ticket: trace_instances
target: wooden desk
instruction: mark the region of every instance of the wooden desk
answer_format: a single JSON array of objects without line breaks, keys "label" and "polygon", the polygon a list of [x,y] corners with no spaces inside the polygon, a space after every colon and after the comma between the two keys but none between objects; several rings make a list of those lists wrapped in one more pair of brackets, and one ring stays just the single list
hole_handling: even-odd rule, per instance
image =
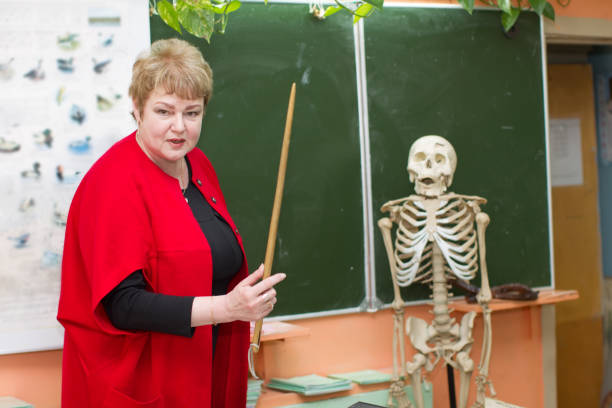
[{"label": "wooden desk", "polygon": [[[265,342],[277,340],[284,340],[289,338],[308,335],[311,331],[309,329],[298,325],[280,321],[276,321],[268,322],[264,321],[261,333],[260,342]],[[254,322],[251,322],[251,342],[254,329]]]},{"label": "wooden desk", "polygon": [[[290,377],[309,374],[327,375],[332,373],[356,371],[369,368],[390,372],[392,355],[393,310],[385,309],[374,313],[358,313],[300,320],[291,323],[301,328],[296,331],[289,330],[285,341],[269,341],[256,356],[256,370],[264,380],[274,377]],[[548,347],[548,342],[556,340],[545,327],[551,320],[542,318],[545,309],[554,310],[554,304],[579,298],[576,291],[542,290],[535,301],[511,301],[495,300],[491,302],[493,329],[493,342],[491,374],[499,399],[521,406],[544,407],[545,391],[550,380],[547,361],[555,356],[546,354],[555,347]],[[388,388],[388,382],[365,386],[355,386],[352,390],[323,396],[309,397],[264,388],[256,408],[269,408],[304,403],[326,398],[340,397]],[[448,407],[448,394],[446,380],[446,371],[439,366],[425,378],[432,383],[435,390],[433,404],[434,408]],[[406,307],[406,315],[431,320],[430,305],[415,305]],[[472,357],[478,362],[482,335],[482,319],[476,318],[473,335],[475,339]],[[451,302],[450,307],[456,310],[455,316],[473,310],[479,313],[480,305],[466,303],[462,298]],[[411,347],[407,347],[407,359],[410,359]],[[469,396],[473,400],[476,391],[472,389]]]},{"label": "wooden desk", "polygon": [[[529,301],[521,301],[494,299],[490,302],[489,307],[492,312],[522,308],[527,307],[539,306],[559,303],[561,302],[575,300],[579,298],[579,293],[575,290],[558,290],[547,289],[539,291],[537,299]],[[457,311],[464,312],[475,311],[479,313],[482,312],[481,307],[476,303],[468,303],[463,299],[451,301],[449,307]]]}]

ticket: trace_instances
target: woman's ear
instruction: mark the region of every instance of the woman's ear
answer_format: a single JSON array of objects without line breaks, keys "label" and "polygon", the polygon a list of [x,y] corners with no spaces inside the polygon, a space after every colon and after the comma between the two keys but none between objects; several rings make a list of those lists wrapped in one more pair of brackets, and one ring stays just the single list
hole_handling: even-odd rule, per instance
[{"label": "woman's ear", "polygon": [[141,121],[141,113],[138,108],[136,101],[133,98],[132,100],[132,114],[138,125]]}]

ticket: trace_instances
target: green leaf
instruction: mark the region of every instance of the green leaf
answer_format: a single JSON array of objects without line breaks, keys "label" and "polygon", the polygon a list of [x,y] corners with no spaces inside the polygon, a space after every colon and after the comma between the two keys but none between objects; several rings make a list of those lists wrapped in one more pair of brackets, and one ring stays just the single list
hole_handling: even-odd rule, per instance
[{"label": "green leaf", "polygon": [[370,4],[376,8],[378,9],[382,9],[383,8],[384,0],[362,0],[366,3]]},{"label": "green leaf", "polygon": [[553,21],[555,20],[555,12],[553,6],[548,2],[547,2],[544,8],[543,13],[544,17],[548,18]]},{"label": "green leaf", "polygon": [[529,0],[529,3],[533,9],[538,15],[542,15],[542,14],[547,3],[547,1],[545,0]]},{"label": "green leaf", "polygon": [[463,8],[471,15],[472,15],[474,6],[474,0],[458,0],[458,1]]},{"label": "green leaf", "polygon": [[324,17],[327,17],[334,14],[339,11],[343,9],[342,8],[341,6],[328,6],[324,14]]},{"label": "green leaf", "polygon": [[520,14],[520,8],[516,8],[512,7],[510,13],[503,13],[501,19],[504,30],[507,32],[513,27],[517,20]]},{"label": "green leaf", "polygon": [[174,8],[173,5],[166,0],[162,0],[157,3],[157,9],[160,16],[165,23],[172,28],[178,32],[182,34],[180,26],[177,12]]},{"label": "green leaf", "polygon": [[373,11],[373,7],[371,4],[367,3],[363,3],[355,10],[354,15],[354,21],[352,22],[357,23],[362,17],[366,17]]},{"label": "green leaf", "polygon": [[185,30],[198,37],[203,38],[209,41],[214,29],[214,12],[210,9],[208,7],[204,8],[195,7],[187,3],[183,0],[177,0],[177,9],[179,21]]},{"label": "green leaf", "polygon": [[507,14],[511,14],[512,11],[511,2],[510,0],[497,0],[498,6],[503,12]]},{"label": "green leaf", "polygon": [[220,15],[224,15],[225,13],[225,9],[227,5],[227,3],[223,3],[219,4],[215,4],[212,9],[214,13]]},{"label": "green leaf", "polygon": [[221,4],[217,4],[212,7],[212,11],[216,14],[225,15],[237,10],[240,8],[242,3],[238,0],[232,0],[232,1],[220,3]]},{"label": "green leaf", "polygon": [[237,10],[241,7],[242,3],[238,0],[231,0],[226,11],[226,13],[230,13]]}]

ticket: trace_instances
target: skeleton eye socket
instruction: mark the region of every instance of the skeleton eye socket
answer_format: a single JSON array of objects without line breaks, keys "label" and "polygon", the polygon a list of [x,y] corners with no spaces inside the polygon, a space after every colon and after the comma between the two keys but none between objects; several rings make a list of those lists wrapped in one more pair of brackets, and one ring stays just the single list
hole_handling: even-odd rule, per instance
[{"label": "skeleton eye socket", "polygon": [[417,152],[414,157],[415,161],[419,162],[427,160],[426,159],[426,154],[423,152]]},{"label": "skeleton eye socket", "polygon": [[435,157],[435,162],[438,164],[444,164],[446,160],[445,156],[444,156],[441,154],[436,154]]}]

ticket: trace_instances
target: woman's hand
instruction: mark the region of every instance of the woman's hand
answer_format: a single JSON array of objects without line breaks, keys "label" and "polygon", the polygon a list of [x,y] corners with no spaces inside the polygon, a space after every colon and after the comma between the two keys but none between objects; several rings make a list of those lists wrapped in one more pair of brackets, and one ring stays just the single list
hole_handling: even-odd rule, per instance
[{"label": "woman's hand", "polygon": [[275,274],[261,281],[264,269],[263,263],[257,270],[238,283],[230,293],[221,296],[195,297],[192,307],[191,326],[195,327],[204,325],[228,322],[237,320],[248,321],[256,321],[268,315],[272,310],[277,300],[274,286],[285,279],[286,275],[282,273]]},{"label": "woman's hand", "polygon": [[225,296],[226,310],[231,321],[235,320],[250,321],[256,321],[268,315],[273,309],[274,305],[277,301],[274,286],[285,279],[286,275],[282,273],[278,273],[260,281],[263,276],[264,270],[263,263],[257,270],[243,280],[229,293]]}]

